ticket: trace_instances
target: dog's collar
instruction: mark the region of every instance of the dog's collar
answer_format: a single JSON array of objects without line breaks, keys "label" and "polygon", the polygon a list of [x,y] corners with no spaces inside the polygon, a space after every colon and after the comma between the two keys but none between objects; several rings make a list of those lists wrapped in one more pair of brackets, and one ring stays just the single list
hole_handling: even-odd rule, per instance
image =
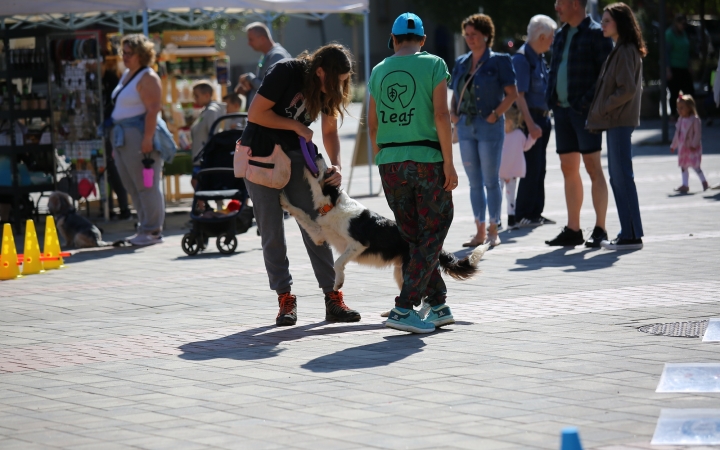
[{"label": "dog's collar", "polygon": [[324,216],[335,207],[331,204],[327,204],[322,207],[317,209],[319,215]]}]

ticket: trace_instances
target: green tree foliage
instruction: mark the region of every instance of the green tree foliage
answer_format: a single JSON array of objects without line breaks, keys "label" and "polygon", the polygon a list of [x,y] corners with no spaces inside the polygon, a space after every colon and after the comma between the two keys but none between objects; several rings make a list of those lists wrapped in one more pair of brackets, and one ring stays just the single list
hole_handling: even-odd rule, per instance
[{"label": "green tree foliage", "polygon": [[480,12],[480,9],[492,18],[496,28],[496,36],[503,38],[520,38],[526,34],[527,25],[531,17],[537,14],[545,14],[551,17],[555,17],[553,0],[504,0],[500,1],[494,0],[455,0],[450,3],[437,0],[413,0],[420,14],[425,14],[436,22],[447,27],[452,31],[460,31],[460,25],[463,19],[472,14]]}]

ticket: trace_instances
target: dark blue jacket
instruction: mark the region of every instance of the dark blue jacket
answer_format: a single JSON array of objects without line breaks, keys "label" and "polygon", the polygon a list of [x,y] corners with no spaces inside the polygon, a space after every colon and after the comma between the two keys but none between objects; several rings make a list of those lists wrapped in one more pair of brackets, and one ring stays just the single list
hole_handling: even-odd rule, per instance
[{"label": "dark blue jacket", "polygon": [[[587,17],[580,23],[570,45],[568,67],[568,100],[572,109],[583,114],[587,114],[594,97],[596,85],[602,66],[613,48],[612,40],[603,36],[601,25]],[[557,31],[555,37],[552,48],[552,57],[547,94],[548,105],[553,108],[558,106],[558,100],[556,91],[557,75],[564,49],[566,37],[570,26],[566,24]]]},{"label": "dark blue jacket", "polygon": [[[487,117],[501,103],[505,96],[504,87],[515,85],[515,74],[510,55],[502,53],[496,53],[488,48],[481,58],[483,65],[476,74],[473,81],[476,98],[476,110],[481,117]],[[461,101],[460,92],[465,84],[465,76],[472,61],[472,51],[457,58],[452,74],[451,85],[456,101]]]}]

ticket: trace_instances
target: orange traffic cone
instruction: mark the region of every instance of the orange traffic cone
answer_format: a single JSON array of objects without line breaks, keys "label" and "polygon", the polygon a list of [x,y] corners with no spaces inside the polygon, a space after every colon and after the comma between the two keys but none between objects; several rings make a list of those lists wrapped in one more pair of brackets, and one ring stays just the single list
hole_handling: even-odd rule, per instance
[{"label": "orange traffic cone", "polygon": [[61,250],[55,222],[53,216],[48,215],[46,221],[43,258],[44,257],[44,266],[45,270],[63,268],[64,264],[61,254]]},{"label": "orange traffic cone", "polygon": [[8,280],[17,278],[21,276],[18,266],[18,258],[11,226],[9,223],[5,223],[3,228],[2,245],[2,252],[0,255],[0,280]]},{"label": "orange traffic cone", "polygon": [[26,223],[26,230],[24,244],[24,248],[23,267],[22,274],[25,275],[35,274],[44,272],[43,263],[41,260],[41,253],[37,235],[33,220],[28,219]]}]

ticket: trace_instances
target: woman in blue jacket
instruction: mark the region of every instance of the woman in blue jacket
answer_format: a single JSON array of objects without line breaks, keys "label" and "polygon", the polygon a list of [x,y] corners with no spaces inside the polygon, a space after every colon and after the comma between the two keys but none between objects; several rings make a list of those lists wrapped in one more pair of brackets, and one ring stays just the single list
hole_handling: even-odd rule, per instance
[{"label": "woman in blue jacket", "polygon": [[[452,74],[453,97],[451,111],[451,119],[457,130],[463,164],[469,179],[471,203],[478,232],[470,241],[462,244],[467,247],[474,247],[487,242],[494,246],[500,243],[498,235],[502,198],[499,173],[504,135],[504,114],[512,105],[518,96],[511,57],[506,54],[496,53],[491,50],[495,32],[492,18],[483,14],[475,14],[462,21],[463,35],[471,51],[457,59]],[[489,225],[486,229],[486,207],[489,213]]]}]

